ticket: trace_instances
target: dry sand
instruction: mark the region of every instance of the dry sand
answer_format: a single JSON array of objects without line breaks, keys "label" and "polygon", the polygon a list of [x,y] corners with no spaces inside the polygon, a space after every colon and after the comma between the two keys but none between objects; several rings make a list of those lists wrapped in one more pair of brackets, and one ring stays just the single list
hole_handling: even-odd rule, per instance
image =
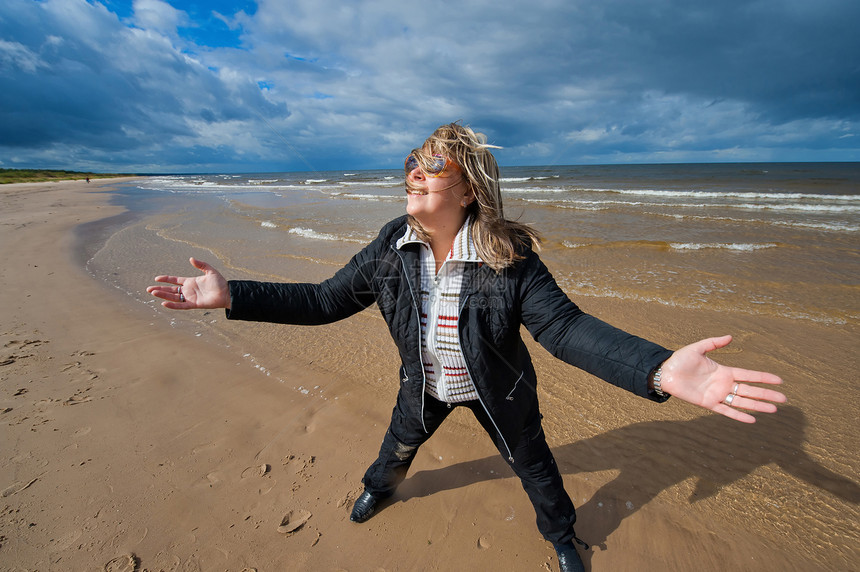
[{"label": "dry sand", "polygon": [[[0,186],[0,217],[2,324],[0,328],[0,418],[3,439],[0,466],[0,570],[557,570],[554,551],[538,534],[529,501],[476,423],[458,412],[422,450],[399,494],[365,525],[347,520],[365,468],[377,452],[396,390],[394,382],[388,395],[362,390],[360,379],[331,379],[333,369],[315,365],[312,347],[303,347],[279,366],[280,384],[223,347],[196,337],[88,275],[77,253],[74,230],[80,224],[119,214],[104,192],[111,181]],[[615,390],[543,355],[538,360],[547,430],[569,490],[579,508],[578,534],[596,546],[585,558],[592,570],[860,570],[858,538],[856,331],[850,327],[839,330],[781,320],[740,319],[631,304],[592,300],[588,310],[646,325],[642,333],[670,345],[724,332],[681,326],[699,319],[738,334],[734,350],[723,353],[721,360],[781,374],[792,405],[752,426],[743,426],[679,403],[658,407]],[[326,396],[294,390],[326,384]],[[340,343],[362,344],[343,328]]]}]

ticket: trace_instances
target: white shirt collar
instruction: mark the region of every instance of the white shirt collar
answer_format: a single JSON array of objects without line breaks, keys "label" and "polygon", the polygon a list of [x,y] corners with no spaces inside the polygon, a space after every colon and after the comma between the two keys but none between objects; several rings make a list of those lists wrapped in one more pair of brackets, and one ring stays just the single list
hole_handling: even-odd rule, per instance
[{"label": "white shirt collar", "polygon": [[[466,262],[482,262],[481,258],[479,257],[473,241],[471,229],[471,218],[469,215],[455,237],[451,250],[445,260],[452,260]],[[414,243],[422,244],[429,247],[428,243],[420,238],[408,223],[406,232],[396,243],[396,248],[401,249],[405,244]]]}]

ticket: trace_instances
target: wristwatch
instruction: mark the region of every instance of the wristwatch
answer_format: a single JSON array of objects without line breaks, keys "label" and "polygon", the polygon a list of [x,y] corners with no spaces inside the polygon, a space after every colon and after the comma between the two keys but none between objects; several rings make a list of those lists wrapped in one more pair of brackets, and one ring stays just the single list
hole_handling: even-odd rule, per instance
[{"label": "wristwatch", "polygon": [[661,382],[662,368],[662,364],[651,374],[652,389],[658,396],[662,397],[666,397],[669,395],[662,391]]}]

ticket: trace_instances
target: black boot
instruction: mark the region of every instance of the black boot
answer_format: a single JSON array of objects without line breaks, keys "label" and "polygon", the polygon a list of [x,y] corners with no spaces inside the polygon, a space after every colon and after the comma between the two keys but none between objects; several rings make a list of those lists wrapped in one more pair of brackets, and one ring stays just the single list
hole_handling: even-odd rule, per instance
[{"label": "black boot", "polygon": [[584,564],[580,556],[577,551],[574,541],[582,546],[586,551],[589,547],[589,545],[575,537],[572,541],[562,544],[555,544],[554,547],[557,553],[560,572],[585,572]]},{"label": "black boot", "polygon": [[374,513],[379,499],[365,490],[354,503],[350,518],[351,521],[357,523],[362,523],[369,519]]}]

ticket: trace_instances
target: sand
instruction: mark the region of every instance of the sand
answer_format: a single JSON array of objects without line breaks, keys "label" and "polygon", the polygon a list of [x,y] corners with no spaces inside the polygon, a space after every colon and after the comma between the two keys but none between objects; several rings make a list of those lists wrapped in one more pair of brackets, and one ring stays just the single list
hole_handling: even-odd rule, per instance
[{"label": "sand", "polygon": [[[114,181],[3,185],[0,189],[0,217],[2,325],[0,329],[0,419],[2,430],[0,469],[0,570],[557,570],[554,551],[538,534],[528,499],[476,423],[458,412],[422,450],[399,493],[364,525],[349,523],[348,515],[364,470],[378,450],[397,387],[371,391],[314,353],[314,335],[302,334],[303,347],[278,365],[277,380],[242,359],[241,351],[197,336],[87,273],[76,227],[122,213],[105,192]],[[733,349],[722,352],[720,360],[783,375],[790,404],[751,427],[741,425],[677,402],[656,408],[544,356],[538,359],[545,423],[569,491],[579,509],[578,535],[596,545],[585,557],[592,570],[860,570],[856,362],[857,332],[775,319],[739,318],[591,299],[588,311],[645,324],[643,333],[667,345],[724,332],[681,324],[709,323],[738,335]],[[335,335],[346,346],[362,347],[347,325],[328,326],[319,343]],[[136,265],[130,258],[116,272]],[[301,391],[325,385],[326,392]]]}]

